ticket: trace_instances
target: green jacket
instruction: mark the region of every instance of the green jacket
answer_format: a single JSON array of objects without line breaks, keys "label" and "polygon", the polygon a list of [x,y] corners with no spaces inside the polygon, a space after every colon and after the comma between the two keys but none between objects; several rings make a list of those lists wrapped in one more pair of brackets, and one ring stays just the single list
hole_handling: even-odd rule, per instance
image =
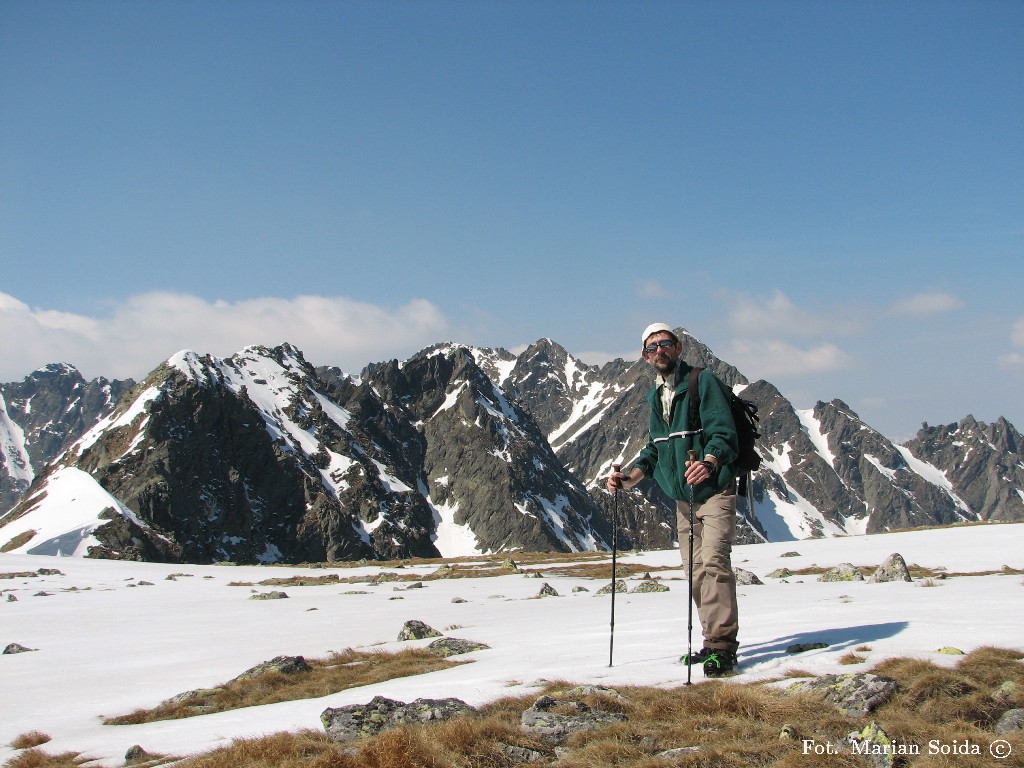
[{"label": "green jacket", "polygon": [[680,359],[676,375],[669,376],[665,386],[670,386],[676,382],[671,408],[669,424],[664,421],[657,385],[646,394],[650,409],[650,441],[642,450],[635,465],[648,477],[653,477],[669,497],[682,501],[689,500],[689,486],[683,477],[689,450],[695,450],[699,460],[709,453],[718,459],[719,469],[710,479],[694,486],[694,500],[699,503],[735,484],[736,476],[732,466],[738,454],[737,434],[729,403],[726,386],[709,370],[702,371],[698,378],[698,390],[700,397],[700,419],[703,432],[697,435],[674,438],[661,442],[653,442],[675,432],[692,430],[697,426],[688,424],[689,407],[688,376],[692,367]]}]

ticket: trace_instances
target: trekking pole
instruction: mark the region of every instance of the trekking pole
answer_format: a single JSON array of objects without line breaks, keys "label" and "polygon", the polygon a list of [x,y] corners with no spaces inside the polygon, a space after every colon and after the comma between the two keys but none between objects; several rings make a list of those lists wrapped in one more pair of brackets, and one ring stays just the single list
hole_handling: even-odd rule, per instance
[{"label": "trekking pole", "polygon": [[[609,667],[613,666],[614,631],[615,625],[616,568],[617,564],[617,526],[618,486],[616,486],[613,493],[612,538],[612,561],[611,594],[610,636],[609,649]],[[613,473],[621,472],[621,465],[617,464],[612,464]]]},{"label": "trekking pole", "polygon": [[[689,484],[689,538],[688,573],[688,586],[690,594],[688,601],[688,620],[687,675],[686,686],[691,685],[692,665],[692,641],[693,619],[693,579],[694,557],[694,492],[693,485]],[[697,453],[693,450],[688,450],[688,456],[690,463],[697,462]]]}]

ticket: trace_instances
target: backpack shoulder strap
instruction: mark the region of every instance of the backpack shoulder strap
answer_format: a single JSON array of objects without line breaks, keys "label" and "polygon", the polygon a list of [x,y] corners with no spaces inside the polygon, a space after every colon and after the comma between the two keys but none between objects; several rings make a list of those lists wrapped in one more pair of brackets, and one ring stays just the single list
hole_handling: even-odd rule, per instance
[{"label": "backpack shoulder strap", "polygon": [[690,371],[688,377],[689,407],[689,428],[700,428],[700,416],[699,412],[700,400],[698,382],[699,375],[704,369],[699,367],[693,367]]}]

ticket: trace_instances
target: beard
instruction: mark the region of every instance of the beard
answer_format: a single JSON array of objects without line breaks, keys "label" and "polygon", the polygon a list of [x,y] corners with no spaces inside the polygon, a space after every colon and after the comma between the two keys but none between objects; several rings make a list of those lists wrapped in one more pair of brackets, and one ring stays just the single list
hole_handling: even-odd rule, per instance
[{"label": "beard", "polygon": [[664,376],[671,372],[675,369],[677,362],[676,358],[666,354],[659,353],[649,362],[655,369]]}]

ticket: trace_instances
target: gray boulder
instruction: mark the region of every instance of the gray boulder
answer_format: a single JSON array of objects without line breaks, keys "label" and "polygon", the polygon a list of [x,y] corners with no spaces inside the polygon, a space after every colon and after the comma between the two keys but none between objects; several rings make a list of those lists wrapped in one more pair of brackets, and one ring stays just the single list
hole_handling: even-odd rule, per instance
[{"label": "gray boulder", "polygon": [[909,582],[913,581],[906,563],[903,557],[897,553],[893,553],[878,567],[869,579],[869,583],[879,583],[899,581]]},{"label": "gray boulder", "polygon": [[409,620],[404,624],[402,629],[398,636],[398,641],[419,640],[434,637],[441,637],[441,633],[420,620]]},{"label": "gray boulder", "polygon": [[671,589],[666,585],[658,581],[651,579],[645,579],[630,591],[633,593],[652,593],[667,592]]},{"label": "gray boulder", "polygon": [[864,581],[864,576],[859,569],[849,563],[844,563],[840,565],[828,570],[819,577],[818,582],[824,582]]},{"label": "gray boulder", "polygon": [[811,680],[795,683],[787,689],[790,693],[806,692],[815,693],[847,715],[864,717],[889,700],[899,686],[894,679],[869,673],[856,673],[839,675],[822,675]]},{"label": "gray boulder", "polygon": [[257,665],[237,676],[233,681],[237,681],[249,679],[274,671],[287,675],[291,675],[312,671],[312,667],[306,662],[303,656],[290,656],[282,655]]},{"label": "gray boulder", "polygon": [[753,573],[744,569],[734,567],[733,570],[736,578],[736,582],[738,586],[763,585],[763,582]]},{"label": "gray boulder", "polygon": [[1009,710],[1002,715],[995,725],[995,732],[999,734],[1006,734],[1011,732],[1024,730],[1024,708],[1017,708]]},{"label": "gray boulder", "polygon": [[546,582],[544,582],[541,587],[538,593],[537,597],[558,597],[559,593],[552,587]]},{"label": "gray boulder", "polygon": [[[573,733],[593,731],[616,723],[625,722],[628,718],[622,713],[604,711],[593,707],[580,700],[556,698],[545,694],[537,699],[533,705],[521,715],[521,732],[558,744],[564,743]],[[581,688],[579,693],[586,693]]]},{"label": "gray boulder", "polygon": [[2,653],[5,655],[16,654],[36,651],[37,649],[27,647],[17,643],[11,643],[5,647]]},{"label": "gray boulder", "polygon": [[427,646],[427,650],[442,657],[446,657],[468,653],[480,650],[486,650],[490,648],[488,645],[473,641],[455,638],[441,638],[432,642]]},{"label": "gray boulder", "polygon": [[420,724],[443,721],[457,717],[475,715],[477,711],[458,698],[434,699],[418,699],[408,704],[377,695],[367,704],[325,709],[321,715],[321,721],[328,737],[337,742],[344,743],[374,735],[386,729],[405,724]]},{"label": "gray boulder", "polygon": [[[617,593],[624,593],[628,592],[628,587],[626,583],[623,579],[617,579],[614,583],[614,591]],[[595,596],[608,595],[612,593],[613,585],[610,583],[599,589],[595,594]]]}]

